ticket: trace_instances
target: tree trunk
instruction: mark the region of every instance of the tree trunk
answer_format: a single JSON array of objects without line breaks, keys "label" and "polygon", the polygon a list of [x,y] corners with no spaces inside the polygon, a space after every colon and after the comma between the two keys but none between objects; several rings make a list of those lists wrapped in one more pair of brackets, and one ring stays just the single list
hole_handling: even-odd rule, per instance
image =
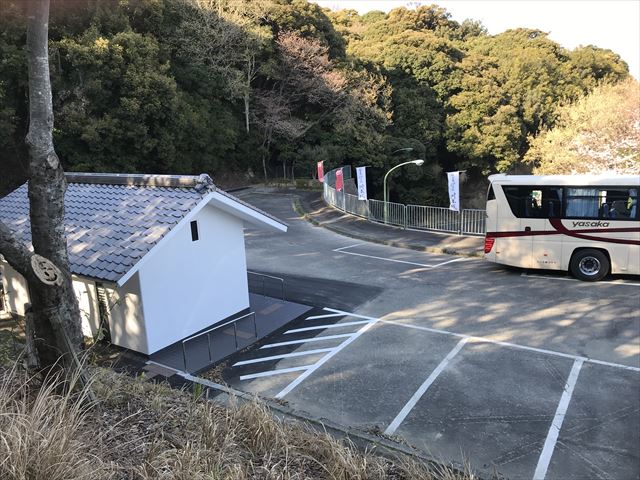
[{"label": "tree trunk", "polygon": [[27,46],[29,81],[30,126],[26,139],[30,154],[30,171],[29,192],[32,241],[35,252],[50,260],[63,272],[61,285],[47,285],[41,282],[30,285],[34,322],[37,335],[40,339],[38,349],[41,363],[46,366],[56,361],[60,353],[73,353],[81,348],[83,341],[78,303],[72,286],[64,225],[64,197],[66,189],[66,182],[61,164],[54,149],[52,133],[54,122],[49,67],[48,42],[49,0],[30,0],[27,31]]},{"label": "tree trunk", "polygon": [[30,154],[28,195],[30,204],[30,218],[33,253],[15,239],[7,227],[0,223],[0,250],[5,258],[28,281],[31,303],[31,313],[40,365],[44,368],[60,365],[58,361],[61,354],[64,367],[75,366],[77,352],[82,346],[83,341],[78,303],[73,290],[69,266],[64,225],[64,198],[66,183],[62,167],[54,149],[52,136],[53,122],[52,98],[49,72],[48,39],[49,0],[28,0],[27,47],[29,82],[29,129],[26,139]]},{"label": "tree trunk", "polygon": [[248,91],[244,93],[244,97],[245,117],[245,122],[246,132],[249,133],[250,131],[249,116],[250,112],[249,107],[250,94]]}]

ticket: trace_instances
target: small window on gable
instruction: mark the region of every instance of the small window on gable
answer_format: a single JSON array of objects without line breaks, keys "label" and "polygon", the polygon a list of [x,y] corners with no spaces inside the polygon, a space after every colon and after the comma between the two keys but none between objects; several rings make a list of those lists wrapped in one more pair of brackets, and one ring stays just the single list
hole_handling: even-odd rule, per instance
[{"label": "small window on gable", "polygon": [[190,224],[192,241],[194,241],[194,242],[199,240],[198,226],[197,221],[191,221]]}]

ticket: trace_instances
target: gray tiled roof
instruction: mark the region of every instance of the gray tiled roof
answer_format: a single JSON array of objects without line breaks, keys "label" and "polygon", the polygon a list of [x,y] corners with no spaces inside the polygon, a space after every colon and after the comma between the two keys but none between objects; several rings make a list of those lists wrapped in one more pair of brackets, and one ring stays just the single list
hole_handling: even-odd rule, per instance
[{"label": "gray tiled roof", "polygon": [[[155,186],[163,183],[150,183],[149,178],[135,177],[144,180],[142,186],[130,181],[115,181],[122,184],[105,184],[111,179],[89,175],[70,175],[65,200],[65,222],[71,270],[78,275],[109,281],[117,281],[139,261],[142,257],[215,187],[194,182],[202,177],[184,177],[195,181],[182,186]],[[0,218],[23,241],[30,243],[29,206],[26,183],[8,195],[0,199]],[[157,177],[172,180],[168,185],[178,185],[174,180],[179,177]]]}]

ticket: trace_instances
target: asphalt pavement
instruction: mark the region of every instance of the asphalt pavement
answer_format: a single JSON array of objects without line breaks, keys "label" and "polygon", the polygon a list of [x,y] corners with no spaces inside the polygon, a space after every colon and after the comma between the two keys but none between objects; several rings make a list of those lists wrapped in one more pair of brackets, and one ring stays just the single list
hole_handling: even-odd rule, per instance
[{"label": "asphalt pavement", "polygon": [[[290,223],[289,233],[281,235],[248,229],[245,236],[249,269],[285,278],[287,299],[314,305],[314,310],[253,348],[231,358],[224,377],[235,388],[283,402],[306,418],[325,419],[352,429],[376,433],[414,447],[440,461],[460,463],[466,459],[484,478],[496,471],[508,478],[567,479],[638,479],[640,469],[640,278],[619,276],[597,284],[578,282],[565,274],[506,268],[471,256],[477,249],[458,238],[368,225],[315,203],[316,192],[253,190],[241,192],[242,198]],[[314,217],[314,224],[302,219],[294,209],[295,202]],[[387,243],[398,241],[412,249],[391,247]]]}]

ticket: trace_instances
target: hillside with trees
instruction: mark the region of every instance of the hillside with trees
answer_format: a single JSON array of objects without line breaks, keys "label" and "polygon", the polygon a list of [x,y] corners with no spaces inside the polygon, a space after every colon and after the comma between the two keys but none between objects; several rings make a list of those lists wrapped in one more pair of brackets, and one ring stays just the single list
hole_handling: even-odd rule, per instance
[{"label": "hillside with trees", "polygon": [[[302,0],[52,0],[50,34],[50,58],[55,117],[54,142],[66,170],[171,173],[210,173],[214,179],[233,174],[248,182],[277,177],[311,177],[316,160],[325,160],[325,169],[341,165],[370,165],[370,195],[379,194],[383,173],[401,159],[390,152],[412,146],[414,158],[425,158],[425,167],[409,171],[394,185],[392,200],[434,204],[444,201],[443,170],[464,169],[477,181],[494,172],[529,172],[542,156],[538,134],[550,132],[559,121],[566,129],[565,105],[577,104],[595,89],[606,94],[612,86],[629,78],[628,67],[616,53],[590,45],[567,51],[539,30],[518,29],[491,36],[478,21],[455,22],[447,11],[435,5],[359,15],[353,10],[333,12]],[[18,0],[3,1],[0,21],[0,144],[4,169],[0,184],[2,194],[24,179],[27,154],[23,136],[28,129],[24,15]],[[551,169],[566,170],[565,166],[547,162]],[[537,153],[528,153],[533,143]]]},{"label": "hillside with trees", "polygon": [[535,173],[545,174],[558,173],[570,174],[577,173],[600,173],[614,171],[620,173],[637,174],[640,170],[640,84],[631,78],[618,84],[606,84],[596,88],[588,95],[571,104],[558,108],[558,118],[554,129],[541,132],[533,141],[524,159],[535,166]]}]

